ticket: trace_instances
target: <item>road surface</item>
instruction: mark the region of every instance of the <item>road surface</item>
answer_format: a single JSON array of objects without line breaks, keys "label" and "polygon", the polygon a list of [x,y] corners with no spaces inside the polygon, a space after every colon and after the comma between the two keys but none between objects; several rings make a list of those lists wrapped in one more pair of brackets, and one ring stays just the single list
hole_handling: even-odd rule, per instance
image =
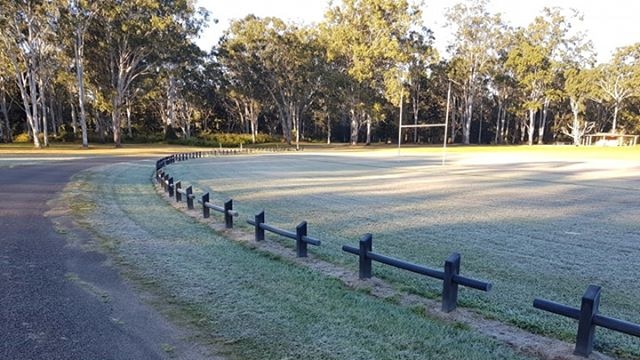
[{"label": "road surface", "polygon": [[[121,278],[117,270],[108,265],[108,259],[101,253],[83,250],[77,246],[70,246],[64,234],[56,230],[50,218],[44,215],[48,209],[47,201],[54,199],[74,174],[86,168],[120,160],[113,158],[87,158],[73,161],[46,161],[37,165],[0,167],[0,358],[9,360],[34,359],[125,359],[208,358],[200,346],[189,344],[186,332],[173,326],[156,311],[142,301],[139,294]],[[81,236],[90,237],[88,233],[78,230]]]}]

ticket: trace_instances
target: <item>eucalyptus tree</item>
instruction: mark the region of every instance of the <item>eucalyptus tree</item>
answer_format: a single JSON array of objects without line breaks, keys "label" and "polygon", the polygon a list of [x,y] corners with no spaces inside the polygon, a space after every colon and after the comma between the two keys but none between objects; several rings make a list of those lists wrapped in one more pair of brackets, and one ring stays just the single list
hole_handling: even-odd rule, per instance
[{"label": "eucalyptus tree", "polygon": [[202,25],[202,17],[191,1],[133,0],[129,1],[107,0],[101,2],[95,20],[90,23],[88,29],[90,35],[91,45],[85,47],[86,60],[91,62],[90,67],[92,79],[97,82],[97,87],[108,102],[107,110],[111,112],[111,130],[116,148],[121,146],[122,117],[127,97],[135,81],[145,75],[159,72],[163,63],[176,47],[176,44],[183,44],[186,39],[197,35]]},{"label": "eucalyptus tree", "polygon": [[636,96],[640,96],[640,64],[640,43],[635,44],[617,49],[611,62],[600,66],[598,70],[598,75],[597,83],[600,88],[602,93],[601,98],[609,100],[613,103],[613,112],[611,128],[612,133],[616,132],[618,128],[618,116],[626,101],[632,97]]},{"label": "eucalyptus tree", "polygon": [[461,84],[464,109],[462,126],[463,144],[470,144],[470,139],[471,124],[473,116],[475,100],[487,79],[491,69],[491,63],[496,60],[498,47],[496,42],[504,26],[499,14],[492,14],[487,10],[488,0],[473,0],[468,2],[456,4],[446,14],[450,26],[456,26],[453,43],[448,46],[453,56],[451,77]]},{"label": "eucalyptus tree", "polygon": [[420,12],[418,7],[405,0],[343,0],[341,4],[330,8],[325,15],[325,20],[321,26],[327,49],[327,60],[340,65],[343,73],[348,75],[352,80],[345,92],[345,98],[350,109],[351,144],[357,143],[360,125],[367,124],[367,144],[370,140],[372,116],[375,110],[371,95],[382,94],[392,98],[396,96],[393,90],[402,88],[398,84],[400,74],[405,73],[408,56],[402,44],[411,29],[420,27]]},{"label": "eucalyptus tree", "polygon": [[39,137],[41,129],[38,97],[41,93],[42,89],[38,87],[41,73],[41,57],[44,47],[49,45],[47,41],[52,32],[52,27],[57,23],[57,1],[3,1],[0,16],[0,24],[3,34],[0,38],[19,90],[26,116],[28,130],[33,139],[34,147],[38,148],[42,146]]},{"label": "eucalyptus tree", "polygon": [[565,81],[564,90],[569,99],[572,116],[572,123],[561,129],[565,135],[571,136],[574,145],[579,145],[583,136],[590,131],[595,126],[595,122],[590,122],[580,118],[580,114],[585,111],[585,102],[592,97],[595,91],[594,70],[590,69],[570,68],[564,73]]},{"label": "eucalyptus tree", "polygon": [[[411,31],[408,35],[404,42],[408,57],[406,65],[406,81],[408,86],[414,125],[418,125],[421,110],[425,105],[423,104],[424,98],[428,96],[429,90],[429,80],[431,76],[433,67],[439,59],[439,55],[437,51],[433,46],[434,37],[432,31],[423,27],[420,31]],[[415,128],[413,134],[413,142],[418,143],[418,129]]]},{"label": "eucalyptus tree", "polygon": [[[243,19],[233,22],[220,44],[220,60],[232,78],[230,82],[236,89],[236,95],[242,90],[248,101],[258,101],[260,91],[266,93],[278,110],[284,139],[290,144],[294,133],[298,144],[300,137],[302,115],[309,110],[317,94],[324,65],[324,59],[317,33],[311,28],[288,24],[277,18],[259,18],[251,15]],[[238,91],[238,86],[247,87]]]},{"label": "eucalyptus tree", "polygon": [[[81,132],[82,148],[88,148],[87,118],[86,101],[85,69],[85,40],[87,36],[89,26],[98,14],[99,7],[103,3],[99,1],[79,0],[68,0],[65,7],[63,7],[62,25],[64,30],[67,35],[66,40],[67,50],[72,53],[73,67],[75,70],[75,86],[77,94],[77,99]],[[72,110],[75,116],[75,104],[71,104]]]},{"label": "eucalyptus tree", "polygon": [[[237,115],[240,121],[241,128],[245,129],[247,125],[252,135],[252,142],[255,143],[255,138],[258,132],[258,119],[264,102],[269,100],[269,94],[266,90],[262,76],[263,68],[255,60],[247,50],[253,43],[244,43],[235,37],[243,38],[250,35],[241,31],[238,23],[235,30],[231,29],[229,33],[221,42],[216,54],[216,58],[220,64],[224,73],[224,90],[228,108]],[[281,117],[283,122],[288,121]],[[284,131],[287,126],[282,126]],[[287,134],[283,132],[286,139]]]},{"label": "eucalyptus tree", "polygon": [[535,114],[542,109],[542,119],[538,130],[540,142],[544,136],[547,109],[551,100],[559,97],[558,92],[562,86],[555,86],[558,78],[566,68],[565,64],[572,58],[583,56],[583,52],[588,51],[590,47],[590,43],[584,39],[584,33],[571,33],[572,26],[571,21],[581,20],[580,13],[574,12],[567,17],[560,8],[544,8],[542,15],[536,17],[532,23],[526,28],[520,28],[516,34],[516,44],[510,52],[506,63],[511,69],[520,85],[527,95],[524,105],[528,112],[529,122],[525,125],[528,137],[528,144],[532,146],[536,129]]}]

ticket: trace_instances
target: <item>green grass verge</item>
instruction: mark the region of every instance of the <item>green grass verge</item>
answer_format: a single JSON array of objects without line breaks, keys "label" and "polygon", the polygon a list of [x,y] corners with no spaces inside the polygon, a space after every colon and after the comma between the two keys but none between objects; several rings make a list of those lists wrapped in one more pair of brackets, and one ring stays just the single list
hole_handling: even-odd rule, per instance
[{"label": "green grass verge", "polygon": [[[356,245],[363,233],[374,233],[374,251],[433,267],[441,267],[445,258],[454,250],[462,254],[462,274],[494,282],[493,291],[488,294],[466,289],[461,290],[460,303],[485,315],[531,331],[573,342],[577,325],[575,321],[534,309],[531,304],[536,296],[577,307],[588,284],[603,285],[601,313],[640,323],[640,282],[635,280],[640,266],[640,233],[638,229],[640,210],[637,205],[640,163],[629,161],[625,152],[636,149],[593,149],[565,147],[542,147],[534,150],[503,151],[474,153],[479,163],[464,162],[468,154],[457,154],[457,164],[441,168],[438,153],[398,157],[373,156],[369,154],[271,155],[194,160],[169,166],[169,171],[176,180],[183,180],[184,186],[193,185],[197,194],[209,190],[215,204],[232,197],[242,219],[265,209],[268,223],[290,230],[302,220],[309,220],[309,234],[322,240],[323,246],[309,250],[323,259],[355,268],[357,257],[342,253],[341,245]],[[440,297],[441,283],[382,265],[374,265],[374,274],[389,280],[403,290],[433,298]],[[640,339],[599,328],[596,349],[625,357],[640,357]],[[489,164],[500,155],[512,160]],[[529,153],[531,161],[518,162],[518,157]],[[272,237],[271,241],[292,245],[291,241]]]},{"label": "green grass verge", "polygon": [[207,333],[212,334],[216,343],[224,348],[224,354],[233,359],[488,359],[518,359],[523,357],[513,353],[510,348],[459,326],[425,317],[424,313],[348,289],[339,281],[220,237],[210,229],[167,205],[154,191],[149,182],[153,162],[133,162],[81,173],[67,188],[69,199],[74,201],[74,213],[104,241],[104,246],[141,281],[165,296],[166,300],[183,309],[180,313]]}]

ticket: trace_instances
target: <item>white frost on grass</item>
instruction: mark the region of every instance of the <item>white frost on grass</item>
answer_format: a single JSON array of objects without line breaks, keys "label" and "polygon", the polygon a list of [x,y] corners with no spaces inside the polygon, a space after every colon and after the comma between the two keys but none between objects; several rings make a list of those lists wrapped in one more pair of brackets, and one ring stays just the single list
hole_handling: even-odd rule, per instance
[{"label": "white frost on grass", "polygon": [[[356,259],[340,251],[342,244],[356,245],[363,233],[373,232],[375,251],[438,268],[450,252],[457,251],[463,254],[462,273],[493,281],[495,290],[489,295],[462,289],[461,302],[488,315],[529,328],[570,339],[575,332],[575,323],[532,308],[532,298],[540,297],[576,306],[588,284],[603,285],[602,313],[640,323],[640,284],[637,280],[640,256],[639,162],[612,161],[503,154],[454,154],[449,165],[441,167],[439,154],[398,157],[377,153],[364,155],[350,153],[268,155],[194,160],[169,166],[169,170],[176,179],[211,192],[215,199],[232,198],[242,217],[250,217],[264,208],[268,223],[291,230],[301,220],[309,220],[309,235],[323,239],[323,246],[312,251],[337,263],[355,263]],[[374,272],[434,296],[440,292],[439,283],[374,264]],[[639,339],[606,331],[599,331],[600,346],[622,349],[638,356],[640,351]]]},{"label": "white frost on grass", "polygon": [[190,217],[167,205],[164,199],[158,196],[149,181],[152,167],[131,163],[108,166],[87,172],[68,187],[93,204],[80,212],[85,222],[100,236],[111,241],[114,254],[147,281],[151,281],[167,295],[167,301],[185,306],[205,333],[212,334],[217,344],[225,344],[232,358],[245,359],[381,359],[422,359],[436,356],[440,359],[525,359],[506,346],[479,334],[431,319],[413,311],[347,288],[336,280],[285,261],[275,260],[264,254],[221,237]]}]

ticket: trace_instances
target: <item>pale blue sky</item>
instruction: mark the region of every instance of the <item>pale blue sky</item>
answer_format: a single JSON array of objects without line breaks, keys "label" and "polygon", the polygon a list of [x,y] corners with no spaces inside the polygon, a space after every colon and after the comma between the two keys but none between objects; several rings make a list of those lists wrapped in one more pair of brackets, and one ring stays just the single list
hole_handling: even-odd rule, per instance
[{"label": "pale blue sky", "polygon": [[[556,6],[580,10],[584,15],[584,26],[594,44],[600,62],[608,61],[613,50],[618,47],[640,42],[640,2],[628,0],[593,1],[587,0],[533,0],[527,1],[505,0],[490,0],[490,10],[503,13],[503,18],[514,26],[525,26],[533,20],[545,6]],[[201,47],[208,50],[215,44],[222,33],[229,26],[229,20],[240,18],[252,13],[258,16],[274,16],[301,23],[320,22],[329,3],[325,0],[197,0],[198,5],[206,8],[211,11],[212,17],[219,20],[219,24],[211,24],[198,42]],[[439,0],[425,0],[425,5],[423,9],[425,24],[435,32],[437,49],[443,54],[451,37],[451,29],[445,27],[444,13],[446,9],[456,3],[455,1]]]}]

